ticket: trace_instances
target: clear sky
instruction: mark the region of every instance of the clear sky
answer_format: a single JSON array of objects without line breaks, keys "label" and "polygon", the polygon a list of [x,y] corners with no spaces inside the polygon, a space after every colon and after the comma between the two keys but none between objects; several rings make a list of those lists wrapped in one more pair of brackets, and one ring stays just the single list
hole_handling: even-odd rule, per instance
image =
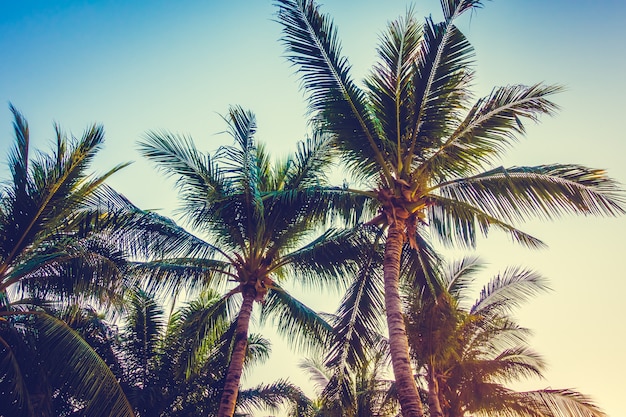
[{"label": "clear sky", "polygon": [[[111,184],[142,208],[160,209],[162,214],[173,215],[177,202],[173,188],[138,155],[136,143],[146,131],[164,129],[193,136],[199,148],[210,151],[230,140],[219,114],[225,114],[230,104],[238,104],[255,111],[259,123],[258,136],[277,155],[292,149],[305,134],[305,104],[296,75],[282,56],[279,25],[273,21],[275,9],[270,0],[180,1],[147,0],[19,1],[0,0],[0,177],[6,178],[5,156],[13,141],[9,101],[29,119],[34,146],[47,150],[53,135],[52,122],[57,122],[78,137],[91,122],[103,123],[107,134],[106,145],[95,165],[101,171],[123,161],[136,161],[112,179]],[[501,163],[505,165],[532,165],[551,162],[576,163],[606,169],[616,180],[626,184],[626,139],[624,131],[626,86],[626,4],[621,0],[497,0],[485,2],[484,8],[458,22],[476,49],[477,96],[486,95],[494,85],[542,82],[564,84],[568,90],[554,98],[562,108],[558,115],[530,128],[528,133]],[[523,228],[546,242],[550,249],[541,251],[522,250],[495,234],[478,246],[479,253],[496,270],[508,265],[524,265],[538,270],[550,279],[553,292],[539,297],[519,311],[522,324],[535,330],[533,345],[550,364],[546,381],[535,381],[533,387],[574,388],[592,396],[611,417],[626,416],[624,394],[626,330],[623,299],[626,289],[624,268],[626,219],[569,218],[549,223],[532,221]],[[387,21],[403,14],[410,2],[403,0],[325,0],[322,8],[333,16],[356,80],[361,80],[373,62],[377,40]],[[307,379],[289,361],[284,345],[274,338],[274,360],[251,376],[248,382],[269,381],[283,375],[300,384]],[[440,14],[437,0],[415,0],[417,15]],[[333,311],[326,297],[307,295],[306,300],[319,310]]]}]

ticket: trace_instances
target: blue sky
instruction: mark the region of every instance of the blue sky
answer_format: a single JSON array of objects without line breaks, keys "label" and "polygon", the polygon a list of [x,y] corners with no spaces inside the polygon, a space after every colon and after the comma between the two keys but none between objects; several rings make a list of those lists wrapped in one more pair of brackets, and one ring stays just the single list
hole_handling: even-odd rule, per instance
[{"label": "blue sky", "polygon": [[[295,142],[306,135],[305,103],[293,70],[282,56],[279,25],[273,21],[275,8],[269,0],[198,1],[0,1],[0,154],[5,156],[12,143],[10,101],[28,118],[35,147],[48,150],[54,120],[77,137],[92,122],[102,123],[107,133],[107,142],[95,165],[100,171],[127,160],[135,163],[114,177],[110,183],[142,208],[158,209],[172,216],[177,203],[173,187],[140,158],[135,145],[146,131],[164,129],[193,136],[200,149],[211,150],[229,141],[221,117],[233,103],[255,111],[259,123],[258,135],[276,155],[295,149]],[[501,163],[505,165],[529,165],[554,162],[577,163],[607,169],[612,177],[626,184],[624,117],[626,90],[626,4],[617,0],[579,0],[575,2],[535,0],[487,0],[484,8],[458,22],[476,49],[477,96],[486,95],[494,85],[543,82],[565,85],[566,91],[553,98],[562,107],[558,115],[529,128],[527,133]],[[622,401],[626,363],[622,358],[626,336],[622,305],[626,287],[621,261],[625,251],[626,219],[568,218],[551,223],[531,221],[524,229],[543,239],[550,247],[540,253],[517,248],[497,234],[480,243],[479,252],[496,270],[508,265],[527,265],[549,277],[554,291],[525,306],[519,314],[523,324],[535,330],[534,346],[550,363],[547,381],[534,382],[533,387],[573,387],[594,397],[610,416],[626,415],[626,407]],[[387,22],[403,14],[409,3],[403,0],[325,0],[321,8],[333,16],[356,80],[362,79],[374,61],[377,38]],[[275,360],[263,372],[266,381],[276,375],[303,381],[297,369],[284,366],[284,346],[275,340]],[[438,15],[439,5],[435,0],[421,0],[413,3],[418,16]],[[316,308],[333,310],[313,295],[307,298]],[[0,176],[6,176],[4,164]]]}]

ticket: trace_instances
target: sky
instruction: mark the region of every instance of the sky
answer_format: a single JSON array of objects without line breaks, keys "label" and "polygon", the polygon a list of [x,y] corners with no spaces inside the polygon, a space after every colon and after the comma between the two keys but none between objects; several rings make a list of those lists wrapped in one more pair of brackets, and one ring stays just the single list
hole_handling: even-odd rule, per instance
[{"label": "sky", "polygon": [[[279,24],[274,21],[276,9],[270,0],[92,1],[0,0],[0,178],[7,178],[6,156],[13,143],[12,118],[7,104],[14,104],[29,120],[33,148],[49,151],[55,122],[77,137],[92,123],[104,124],[107,140],[93,167],[100,172],[126,161],[134,163],[111,179],[110,184],[140,207],[176,217],[177,198],[173,186],[138,154],[137,143],[149,130],[165,130],[191,136],[199,148],[208,152],[231,142],[221,117],[232,104],[254,111],[258,121],[257,136],[277,157],[294,150],[297,142],[306,136],[306,103],[294,70],[283,56]],[[495,85],[544,83],[565,85],[566,90],[553,98],[561,107],[559,114],[532,126],[501,162],[503,166],[551,163],[576,163],[604,169],[620,183],[626,184],[626,139],[623,127],[626,91],[626,4],[620,0],[496,0],[484,2],[484,8],[464,17],[457,22],[476,50],[476,97],[485,96]],[[550,248],[538,252],[520,248],[496,233],[479,242],[477,253],[491,265],[485,278],[509,265],[522,265],[538,271],[550,280],[552,291],[523,306],[518,315],[521,324],[534,330],[532,345],[550,364],[545,380],[532,383],[533,388],[574,388],[592,397],[611,417],[626,415],[624,393],[626,329],[623,304],[626,285],[622,264],[625,253],[626,218],[570,217],[551,222],[531,221],[521,228],[543,240]],[[411,3],[419,16],[441,16],[436,0],[325,0],[321,9],[332,15],[357,82],[363,78],[374,62],[377,41],[387,22],[401,15]],[[272,336],[275,351],[269,363],[251,374],[246,383],[269,382],[282,376],[306,387],[308,379],[296,367],[297,356],[287,350],[287,344]],[[302,298],[319,311],[333,312],[337,297],[303,292]]]}]

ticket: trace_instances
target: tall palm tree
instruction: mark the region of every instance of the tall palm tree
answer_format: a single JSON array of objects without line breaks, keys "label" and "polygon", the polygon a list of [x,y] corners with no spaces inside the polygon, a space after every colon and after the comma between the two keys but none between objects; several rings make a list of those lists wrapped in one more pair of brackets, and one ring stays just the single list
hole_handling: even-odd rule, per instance
[{"label": "tall palm tree", "polygon": [[346,166],[363,187],[355,192],[374,201],[379,213],[369,221],[386,229],[384,261],[385,306],[393,366],[403,415],[407,417],[423,416],[423,412],[410,364],[407,340],[398,287],[402,247],[405,240],[420,255],[420,238],[430,232],[446,243],[475,244],[476,235],[493,227],[506,231],[515,240],[531,247],[542,246],[539,240],[519,230],[513,223],[533,215],[548,218],[565,213],[617,215],[624,212],[617,185],[601,171],[580,166],[559,164],[528,167],[496,168],[489,167],[524,130],[524,119],[535,121],[542,115],[555,113],[557,106],[548,98],[561,89],[556,85],[513,85],[496,88],[486,97],[472,103],[471,84],[474,74],[470,66],[473,53],[471,45],[454,23],[460,15],[481,6],[480,0],[441,0],[444,20],[438,24],[429,18],[421,25],[409,8],[405,17],[391,22],[381,39],[378,51],[379,59],[361,89],[351,78],[349,61],[342,55],[336,29],[330,17],[321,13],[314,0],[278,0],[278,21],[282,24],[288,59],[297,67],[306,90],[313,119],[334,137]]},{"label": "tall palm tree", "polygon": [[417,364],[419,378],[424,389],[428,394],[429,417],[461,417],[469,415],[534,417],[601,417],[606,415],[589,398],[571,389],[548,389],[517,391],[506,387],[510,383],[533,377],[541,377],[545,366],[543,359],[529,347],[528,340],[531,331],[518,325],[511,315],[520,304],[539,292],[547,290],[545,280],[535,272],[519,268],[510,268],[493,278],[481,291],[478,299],[472,305],[469,291],[476,275],[483,265],[475,258],[466,258],[449,266],[434,297],[430,293],[412,294],[407,313],[408,333],[412,354]]},{"label": "tall palm tree", "polygon": [[[336,282],[344,276],[349,265],[345,262],[359,250],[358,239],[350,233],[332,229],[313,235],[315,229],[333,219],[333,208],[344,208],[345,216],[355,216],[355,199],[347,196],[343,189],[328,187],[326,176],[333,153],[333,147],[324,136],[317,135],[300,144],[295,155],[273,165],[263,145],[254,142],[256,123],[254,114],[239,107],[232,107],[226,120],[236,145],[221,147],[213,156],[199,152],[189,138],[166,133],[151,132],[141,146],[142,153],[168,175],[176,178],[183,202],[182,212],[193,228],[209,237],[213,255],[159,260],[150,266],[160,265],[162,273],[153,276],[173,285],[189,282],[190,273],[205,274],[212,283],[229,281],[235,284],[216,305],[216,315],[237,311],[235,339],[218,416],[233,416],[244,361],[250,319],[254,303],[262,303],[262,317],[276,316],[278,330],[288,334],[292,342],[297,343],[305,337],[321,341],[328,327],[315,313],[293,298],[281,287],[280,281],[287,276],[298,276],[302,283],[316,285]],[[242,301],[238,307],[233,304],[239,295]]]},{"label": "tall palm tree", "polygon": [[110,244],[110,234],[100,233],[99,224],[106,223],[104,216],[108,209],[106,195],[116,195],[102,183],[125,165],[118,165],[101,176],[89,175],[87,171],[104,138],[103,127],[94,125],[87,129],[80,139],[69,139],[56,127],[56,146],[50,154],[31,155],[28,125],[23,116],[12,106],[16,144],[7,158],[11,179],[0,186],[0,371],[1,413],[13,415],[49,415],[55,389],[71,393],[76,408],[87,416],[133,416],[132,411],[114,376],[100,358],[81,337],[64,322],[47,313],[45,304],[84,296],[93,299],[113,298],[123,279],[126,263],[117,246]]}]

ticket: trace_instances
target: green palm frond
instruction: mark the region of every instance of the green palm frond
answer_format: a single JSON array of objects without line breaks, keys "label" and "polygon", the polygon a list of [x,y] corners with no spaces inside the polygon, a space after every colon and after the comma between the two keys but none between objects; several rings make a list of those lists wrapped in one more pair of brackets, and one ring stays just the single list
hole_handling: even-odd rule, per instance
[{"label": "green palm frond", "polygon": [[363,231],[358,229],[328,229],[314,240],[298,249],[284,255],[281,259],[279,266],[292,273],[299,278],[299,282],[304,285],[328,288],[333,286],[337,288],[345,288],[346,284],[350,278],[349,274],[356,270],[355,260],[365,259],[367,250],[363,245]]},{"label": "green palm frond", "polygon": [[285,380],[279,380],[270,384],[264,384],[246,389],[240,391],[237,403],[237,407],[236,416],[248,416],[253,415],[255,410],[267,410],[276,412],[282,407],[292,407],[298,416],[306,416],[312,407],[311,403],[303,392],[295,385]]},{"label": "green palm frond", "polygon": [[568,389],[542,389],[544,390],[529,391],[520,393],[520,397],[533,401],[545,415],[557,417],[606,417],[606,415],[590,398],[578,392]]},{"label": "green palm frond", "polygon": [[380,319],[384,309],[382,270],[382,253],[372,250],[366,261],[362,264],[351,285],[341,301],[333,322],[333,336],[326,355],[326,366],[342,374],[349,374],[348,368],[355,369],[367,362],[369,353],[379,340],[382,327]]},{"label": "green palm frond", "polygon": [[394,171],[399,174],[402,170],[402,141],[411,133],[404,130],[413,115],[411,107],[413,79],[412,72],[414,63],[419,53],[420,43],[422,39],[422,27],[416,20],[412,9],[408,9],[405,17],[389,23],[386,34],[381,37],[381,42],[378,48],[379,63],[375,66],[371,75],[366,79],[372,110],[377,120],[381,124],[379,134],[384,140],[386,152],[390,163],[395,167]]},{"label": "green palm frond", "polygon": [[[540,240],[522,231],[516,227],[482,210],[482,208],[467,202],[462,199],[458,199],[456,195],[451,197],[430,195],[429,199],[432,204],[428,213],[429,230],[433,231],[443,244],[449,246],[457,244],[467,248],[475,248],[478,231],[485,237],[491,228],[498,229],[508,234],[512,240],[530,248],[542,248],[546,245]],[[493,206],[488,206],[489,202],[484,202],[480,204],[487,210],[493,210]],[[498,202],[501,206],[505,206],[503,202]],[[447,190],[441,194],[449,194]],[[508,207],[502,207],[503,211]],[[514,209],[509,205],[510,210]]]},{"label": "green palm frond", "polygon": [[331,326],[315,312],[294,298],[282,288],[276,285],[268,293],[267,297],[262,307],[261,318],[261,322],[264,323],[270,320],[279,334],[289,338],[291,344],[295,349],[310,350],[322,347],[330,338]]},{"label": "green palm frond", "polygon": [[462,259],[449,263],[443,275],[443,279],[446,289],[452,296],[455,299],[462,303],[467,296],[467,293],[475,279],[475,274],[484,268],[485,265],[481,263],[478,257],[464,257]]},{"label": "green palm frond", "polygon": [[410,149],[410,154],[406,155],[405,168],[407,174],[428,155],[430,149],[440,147],[442,139],[451,133],[462,117],[462,113],[468,105],[467,101],[471,96],[467,90],[472,77],[469,65],[473,56],[473,48],[462,33],[450,22],[435,23],[429,18],[424,26],[424,40],[420,45],[422,50],[417,59],[417,69],[413,72],[414,98],[410,128],[410,141],[406,149]]},{"label": "green palm frond", "polygon": [[129,299],[130,305],[125,327],[125,337],[126,341],[125,352],[130,355],[129,360],[135,363],[130,364],[134,373],[139,373],[143,384],[145,384],[148,375],[150,371],[149,368],[157,355],[157,351],[164,326],[164,312],[155,300],[153,296],[138,289],[131,292]]},{"label": "green palm frond", "polygon": [[426,19],[423,31],[423,40],[420,46],[421,50],[416,59],[416,67],[413,73],[414,93],[412,115],[409,134],[411,138],[408,147],[409,151],[405,156],[404,169],[407,174],[413,167],[415,162],[419,162],[428,155],[428,148],[439,147],[441,138],[451,131],[456,121],[460,119],[460,112],[466,108],[468,100],[471,96],[467,89],[472,78],[472,73],[469,66],[473,57],[473,49],[465,37],[453,24],[453,20],[465,12],[481,5],[480,1],[451,0],[441,3],[444,14],[444,22],[436,23],[430,18]]},{"label": "green palm frond", "polygon": [[431,172],[442,182],[447,178],[471,175],[478,169],[496,161],[508,148],[512,142],[517,140],[517,135],[526,133],[522,119],[528,119],[537,123],[540,115],[553,115],[558,108],[548,97],[563,90],[558,86],[537,84],[531,86],[517,85],[495,88],[490,95],[477,101],[454,131],[428,160],[423,162],[420,170]]},{"label": "green palm frond", "polygon": [[406,242],[403,246],[402,254],[400,262],[401,268],[401,277],[403,284],[409,288],[428,288],[432,294],[436,294],[436,289],[439,285],[440,267],[443,263],[443,260],[429,241],[427,231],[420,228],[418,228],[415,238],[417,249],[411,247],[410,243]]},{"label": "green palm frond", "polygon": [[[13,107],[17,142],[16,150],[10,154],[9,160],[15,183],[3,188],[2,201],[4,217],[2,228],[6,234],[1,241],[0,249],[2,260],[0,275],[4,275],[11,263],[26,249],[36,247],[59,233],[75,233],[78,228],[76,212],[80,207],[83,200],[96,190],[106,178],[123,167],[123,165],[114,168],[101,176],[88,178],[85,172],[104,140],[103,128],[95,125],[86,130],[81,139],[70,142],[58,131],[57,146],[53,155],[40,154],[38,158],[30,159],[28,152],[28,127],[24,118]],[[18,163],[17,158],[26,158]]]},{"label": "green palm frond", "polygon": [[220,366],[225,368],[227,363],[223,359],[229,355],[217,354],[221,347],[227,343],[223,340],[237,308],[232,302],[232,297],[221,297],[212,290],[204,293],[197,299],[189,303],[181,309],[179,318],[180,326],[175,335],[176,339],[174,347],[179,358],[180,369],[173,371],[184,375],[188,378],[195,373],[200,373],[207,363],[216,359],[220,362]]},{"label": "green palm frond", "polygon": [[287,169],[284,188],[287,189],[294,189],[305,188],[328,184],[328,174],[333,165],[336,149],[333,144],[333,138],[319,130],[315,130],[312,135],[298,144],[297,150]]},{"label": "green palm frond", "polygon": [[[352,154],[348,160],[353,164],[349,167],[361,178],[367,178],[376,172],[375,161],[381,166],[385,166],[384,157],[380,149],[375,126],[368,111],[365,93],[358,88],[349,75],[350,66],[347,59],[341,55],[341,46],[337,36],[337,32],[329,16],[321,14],[317,5],[311,0],[277,0],[279,21],[283,26],[283,39],[287,52],[287,58],[298,67],[304,87],[309,93],[309,105],[311,112],[323,114],[322,126],[336,135],[339,146]],[[358,146],[343,146],[344,143],[359,144]],[[365,142],[369,146],[360,146]]]},{"label": "green palm frond", "polygon": [[220,260],[207,258],[186,257],[184,258],[164,258],[152,261],[134,263],[131,268],[132,277],[141,280],[152,290],[158,291],[163,290],[173,295],[184,289],[192,291],[205,289],[209,287],[220,288],[224,287],[228,279],[232,279],[231,266],[228,262]]},{"label": "green palm frond", "polygon": [[[261,196],[259,166],[257,162],[257,148],[253,138],[257,128],[255,115],[251,111],[247,111],[238,106],[232,106],[229,111],[229,115],[223,119],[228,123],[230,133],[238,146],[223,146],[216,153],[216,158],[223,162],[224,172],[233,182],[235,194],[241,194],[244,200],[243,209],[252,211],[246,213],[247,222],[258,221],[262,226],[264,214],[264,207]],[[246,226],[248,239],[254,234],[252,222]]]},{"label": "green palm frond", "polygon": [[107,416],[134,416],[134,413],[117,380],[108,367],[93,349],[74,331],[67,324],[49,315],[41,313],[30,313],[34,316],[40,342],[38,348],[49,370],[49,374],[55,384],[67,388],[78,401],[84,404],[82,414],[86,416],[102,417]]},{"label": "green palm frond", "polygon": [[555,216],[572,213],[580,213],[588,215],[603,215],[616,216],[625,212],[623,206],[624,198],[617,183],[605,175],[605,171],[571,164],[554,164],[528,167],[497,168],[472,177],[452,181],[439,185],[438,190],[443,196],[468,203],[498,218],[508,221],[520,221],[532,216],[542,216],[549,219]]}]

